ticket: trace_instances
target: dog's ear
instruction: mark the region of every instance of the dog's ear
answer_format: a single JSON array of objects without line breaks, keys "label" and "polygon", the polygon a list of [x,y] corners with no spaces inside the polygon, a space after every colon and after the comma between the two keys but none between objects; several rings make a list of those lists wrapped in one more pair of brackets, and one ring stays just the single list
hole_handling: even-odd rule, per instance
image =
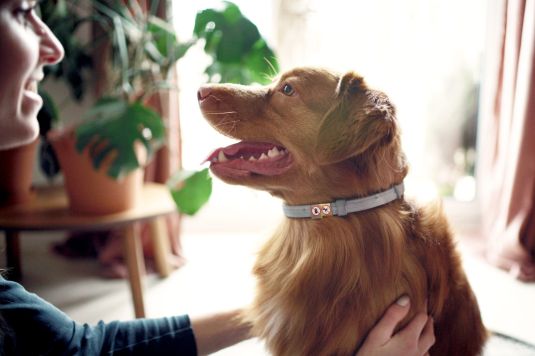
[{"label": "dog's ear", "polygon": [[315,155],[320,164],[336,163],[361,154],[377,143],[390,141],[393,135],[395,110],[386,96],[382,93],[368,89],[361,76],[351,72],[344,75],[339,81],[336,94],[336,103],[323,119],[316,142]]}]

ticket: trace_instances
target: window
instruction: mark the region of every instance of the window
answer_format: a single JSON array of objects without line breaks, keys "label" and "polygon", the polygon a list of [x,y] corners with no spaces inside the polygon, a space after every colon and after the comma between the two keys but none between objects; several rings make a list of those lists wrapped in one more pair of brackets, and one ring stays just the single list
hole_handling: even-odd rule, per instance
[{"label": "window", "polygon": [[[340,71],[355,70],[364,76],[369,85],[386,92],[396,106],[403,137],[404,149],[412,166],[407,181],[408,193],[423,198],[439,195],[452,195],[461,200],[472,200],[475,194],[475,182],[473,175],[479,82],[485,32],[486,2],[482,0],[467,1],[411,0],[406,1],[386,0],[349,2],[342,0],[244,1],[234,1],[268,39],[277,52],[283,70],[302,65],[319,65]],[[216,133],[201,117],[194,94],[203,81],[203,69],[208,60],[199,47],[180,61],[179,68],[184,162],[186,166],[197,165],[215,148],[228,144],[229,140]],[[269,209],[280,211],[280,202],[261,192],[254,192],[242,187],[231,187],[216,180],[212,201],[202,214],[218,215],[221,210],[244,216],[265,218]],[[217,3],[177,2],[174,14],[182,39],[190,36],[196,11],[204,7],[217,6]],[[238,202],[241,207],[229,207],[229,201]]]}]

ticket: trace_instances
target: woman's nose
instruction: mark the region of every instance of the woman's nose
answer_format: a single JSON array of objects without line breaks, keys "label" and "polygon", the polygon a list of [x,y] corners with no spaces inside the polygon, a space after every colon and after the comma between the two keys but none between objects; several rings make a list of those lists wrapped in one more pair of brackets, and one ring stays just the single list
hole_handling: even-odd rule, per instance
[{"label": "woman's nose", "polygon": [[41,40],[40,45],[39,51],[40,61],[46,64],[50,65],[55,64],[62,60],[64,56],[64,51],[63,47],[57,38],[52,32],[46,24],[38,17],[35,24],[35,30]]}]

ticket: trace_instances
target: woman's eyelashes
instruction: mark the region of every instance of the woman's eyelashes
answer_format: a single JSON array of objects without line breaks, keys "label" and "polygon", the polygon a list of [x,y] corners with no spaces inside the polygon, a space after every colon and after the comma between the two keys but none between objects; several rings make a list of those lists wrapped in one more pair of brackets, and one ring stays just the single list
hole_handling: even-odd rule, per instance
[{"label": "woman's eyelashes", "polygon": [[30,25],[32,18],[33,15],[34,17],[36,6],[37,8],[37,1],[22,1],[19,6],[15,8],[14,13],[15,18],[22,24],[26,26]]}]

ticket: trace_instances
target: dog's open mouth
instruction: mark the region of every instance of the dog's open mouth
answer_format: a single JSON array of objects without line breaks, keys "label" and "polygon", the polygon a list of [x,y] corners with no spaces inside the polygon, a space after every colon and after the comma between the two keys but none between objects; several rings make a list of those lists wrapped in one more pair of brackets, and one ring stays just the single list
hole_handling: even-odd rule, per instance
[{"label": "dog's open mouth", "polygon": [[272,176],[281,174],[290,168],[292,161],[291,156],[287,150],[282,146],[263,142],[251,142],[244,141],[222,148],[216,150],[205,160],[211,162],[210,167],[214,174],[232,177],[241,177],[253,174],[268,176]]}]

